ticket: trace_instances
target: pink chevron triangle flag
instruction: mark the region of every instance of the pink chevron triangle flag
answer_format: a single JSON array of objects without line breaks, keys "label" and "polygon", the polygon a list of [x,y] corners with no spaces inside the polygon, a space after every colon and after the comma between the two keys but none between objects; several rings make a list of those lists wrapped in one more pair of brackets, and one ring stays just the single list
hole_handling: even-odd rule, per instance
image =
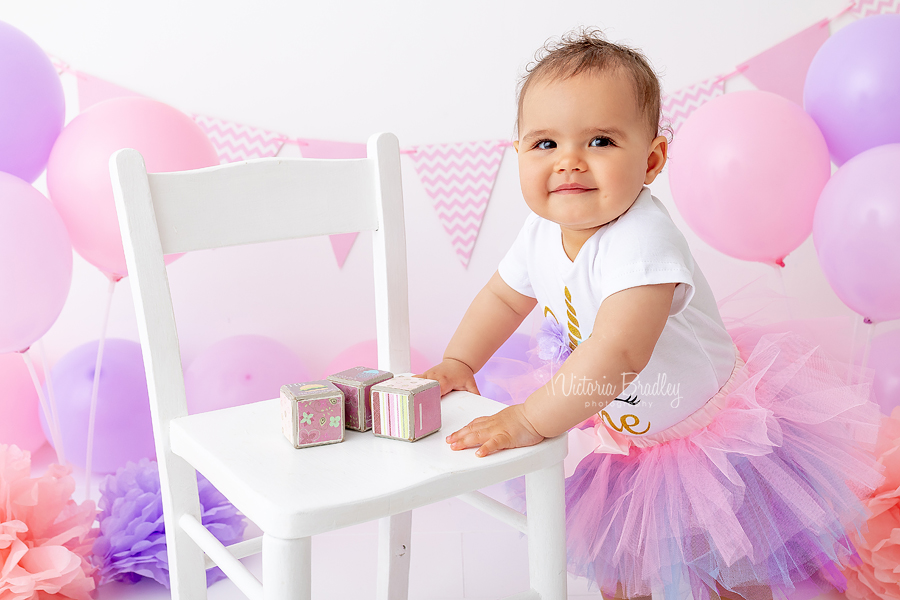
[{"label": "pink chevron triangle flag", "polygon": [[108,99],[120,97],[132,97],[136,96],[141,97],[143,95],[96,77],[80,71],[73,71],[77,79],[77,88],[78,94],[79,112],[83,111],[95,104]]},{"label": "pink chevron triangle flag", "polygon": [[817,23],[738,66],[738,70],[759,89],[778,94],[802,106],[803,89],[808,69],[816,53],[829,36],[828,19]]},{"label": "pink chevron triangle flag", "polygon": [[900,0],[855,0],[854,12],[862,17],[873,15],[886,14],[900,14]]},{"label": "pink chevron triangle flag", "polygon": [[281,134],[243,125],[209,116],[194,114],[192,117],[199,127],[205,132],[215,148],[220,159],[220,163],[234,162],[256,158],[274,157],[280,150],[287,138]]},{"label": "pink chevron triangle flag", "polygon": [[349,158],[366,158],[367,154],[367,147],[365,143],[346,142],[304,138],[299,138],[295,141],[300,145],[300,152],[304,158],[344,159]]},{"label": "pink chevron triangle flag", "polygon": [[464,267],[468,265],[505,149],[509,144],[504,141],[482,141],[420,146],[411,155],[416,170],[428,194],[434,200],[434,207],[444,228],[450,236],[452,247]]},{"label": "pink chevron triangle flag", "polygon": [[50,60],[52,65],[56,68],[58,75],[63,73],[71,70],[68,64],[60,58],[54,55],[48,53],[47,55]]},{"label": "pink chevron triangle flag", "polygon": [[665,95],[662,104],[664,118],[675,133],[694,110],[710,100],[724,93],[724,77],[714,77],[679,90],[670,95]]},{"label": "pink chevron triangle flag", "polygon": [[[367,154],[366,144],[312,139],[296,139],[300,147],[300,152],[304,158],[321,158],[330,159],[353,158],[365,158]],[[340,268],[342,268],[358,234],[354,233],[329,235],[329,237],[335,257]]]}]

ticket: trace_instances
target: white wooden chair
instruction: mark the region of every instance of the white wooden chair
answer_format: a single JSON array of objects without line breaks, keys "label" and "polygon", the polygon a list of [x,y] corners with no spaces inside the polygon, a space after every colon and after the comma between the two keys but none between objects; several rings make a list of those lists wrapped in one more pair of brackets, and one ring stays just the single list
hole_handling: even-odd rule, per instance
[{"label": "white wooden chair", "polygon": [[[443,431],[411,444],[346,430],[344,443],[295,450],[280,432],[278,399],[188,416],[177,333],[163,255],[209,248],[355,231],[373,230],[379,368],[397,373],[410,371],[406,252],[398,141],[392,134],[379,134],[368,140],[368,158],[348,160],[260,159],[182,172],[147,174],[141,154],[129,148],[112,155],[110,168],[146,369],[164,507],[172,596],[176,600],[206,599],[205,569],[218,565],[249,598],[256,600],[310,599],[311,592],[311,535],[380,518],[377,596],[380,600],[407,598],[412,509],[457,496],[527,533],[531,590],[515,597],[563,600],[566,596],[563,460],[567,452],[565,435],[532,446],[477,459],[472,451],[451,452],[443,437],[477,417],[499,411],[504,405],[473,394],[454,391],[442,400]],[[263,530],[261,538],[223,547],[201,523],[195,469],[203,473],[237,508]],[[475,490],[525,474],[528,518]],[[262,583],[237,559],[262,551]]]}]

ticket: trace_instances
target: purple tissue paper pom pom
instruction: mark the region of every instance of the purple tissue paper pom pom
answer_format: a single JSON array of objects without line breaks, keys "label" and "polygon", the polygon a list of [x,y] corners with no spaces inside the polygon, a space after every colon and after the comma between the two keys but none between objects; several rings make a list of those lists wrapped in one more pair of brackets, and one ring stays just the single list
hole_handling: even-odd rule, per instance
[{"label": "purple tissue paper pom pom", "polygon": [[554,319],[546,318],[541,324],[540,330],[537,335],[537,351],[539,359],[560,363],[564,362],[571,352],[568,341],[567,333],[564,327]]},{"label": "purple tissue paper pom pom", "polygon": [[[169,588],[169,578],[158,464],[143,458],[137,465],[129,461],[125,467],[118,469],[115,476],[109,475],[101,485],[100,512],[99,516],[100,532],[93,545],[93,564],[99,568],[100,585],[113,581],[135,583],[144,577],[151,578]],[[241,540],[247,524],[242,515],[211,483],[198,473],[198,485],[203,524],[222,544],[229,545]],[[219,568],[207,571],[207,585],[225,577]]]}]

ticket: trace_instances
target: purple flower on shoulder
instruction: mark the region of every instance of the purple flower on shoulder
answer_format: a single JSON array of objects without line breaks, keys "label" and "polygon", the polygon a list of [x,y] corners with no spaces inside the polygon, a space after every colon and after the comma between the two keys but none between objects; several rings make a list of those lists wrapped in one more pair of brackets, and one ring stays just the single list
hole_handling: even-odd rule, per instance
[{"label": "purple flower on shoulder", "polygon": [[537,335],[537,353],[539,358],[546,361],[550,361],[554,363],[560,363],[564,362],[571,352],[569,345],[567,333],[564,327],[554,319],[550,318],[545,318]]},{"label": "purple flower on shoulder", "polygon": [[[135,583],[144,577],[151,578],[169,588],[169,577],[158,467],[156,462],[143,459],[137,464],[130,462],[113,475],[108,476],[101,486],[101,497],[99,503],[100,535],[94,540],[92,561],[99,569],[100,585],[113,581]],[[201,508],[201,521],[219,541],[226,545],[240,541],[247,524],[243,517],[208,480],[198,473],[198,485]],[[206,572],[208,585],[225,576],[218,568]]]}]

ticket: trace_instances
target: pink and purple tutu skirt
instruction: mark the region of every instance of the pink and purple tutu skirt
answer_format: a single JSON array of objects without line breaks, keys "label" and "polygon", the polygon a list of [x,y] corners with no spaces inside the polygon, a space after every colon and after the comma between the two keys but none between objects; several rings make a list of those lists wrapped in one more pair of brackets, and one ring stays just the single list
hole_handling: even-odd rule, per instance
[{"label": "pink and purple tutu skirt", "polygon": [[[880,411],[870,397],[870,382],[794,333],[769,333],[747,328],[730,331],[740,357],[728,383],[702,408],[671,428],[647,436],[626,436],[607,428],[598,418],[591,418],[571,433],[595,435],[594,450],[586,453],[566,481],[568,567],[571,573],[591,579],[606,596],[663,598],[707,600],[717,588],[753,600],[811,597],[830,588],[845,589],[846,581],[840,568],[859,559],[847,533],[860,531],[868,517],[863,501],[884,479],[872,453],[878,433]],[[523,401],[553,370],[550,362],[497,383],[509,389],[514,401]]]}]

